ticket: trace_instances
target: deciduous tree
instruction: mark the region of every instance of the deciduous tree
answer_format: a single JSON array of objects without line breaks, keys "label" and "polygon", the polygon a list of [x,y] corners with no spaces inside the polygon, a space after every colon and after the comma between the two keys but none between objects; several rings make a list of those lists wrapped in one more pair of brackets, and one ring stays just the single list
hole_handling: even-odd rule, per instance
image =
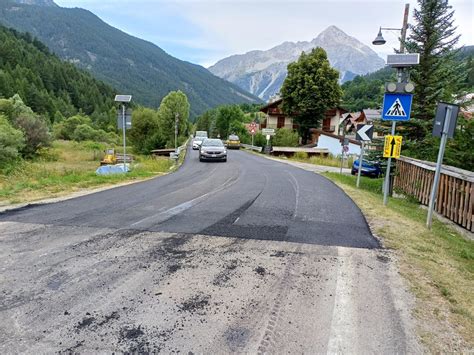
[{"label": "deciduous tree", "polygon": [[314,49],[308,54],[302,53],[299,59],[295,62],[288,65],[288,75],[282,87],[281,92],[283,99],[283,109],[285,113],[295,117],[295,121],[299,126],[299,132],[305,144],[309,136],[309,128],[318,127],[324,117],[326,110],[339,104],[342,96],[342,91],[338,82],[339,76],[339,72],[330,66],[325,50],[319,47]]}]

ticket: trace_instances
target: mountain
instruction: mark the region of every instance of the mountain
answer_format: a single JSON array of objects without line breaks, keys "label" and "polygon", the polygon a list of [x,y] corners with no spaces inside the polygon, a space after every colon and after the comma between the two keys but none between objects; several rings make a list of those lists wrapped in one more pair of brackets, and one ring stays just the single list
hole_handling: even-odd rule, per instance
[{"label": "mountain", "polygon": [[22,0],[14,2],[10,0],[0,0],[0,24],[31,34],[47,45],[49,49],[61,58],[89,71],[97,78],[106,82],[124,93],[133,95],[134,101],[144,105],[158,107],[162,98],[171,90],[180,90],[186,93],[191,105],[191,115],[195,116],[211,108],[223,104],[260,102],[257,98],[235,85],[215,76],[203,67],[174,58],[154,44],[127,34],[105,23],[92,13],[80,8],[63,8],[58,6],[51,0]]},{"label": "mountain", "polygon": [[219,61],[208,69],[214,74],[235,84],[261,98],[267,100],[279,91],[287,74],[287,64],[296,61],[302,52],[306,52],[316,47],[321,47],[326,50],[331,65],[340,71],[342,82],[353,79],[356,75],[363,75],[377,70],[383,67],[385,63],[376,53],[353,37],[349,36],[335,26],[330,26],[310,42],[287,42],[265,51],[258,50],[239,55],[234,55]]},{"label": "mountain", "polygon": [[115,92],[111,87],[96,79],[89,73],[76,68],[73,64],[62,61],[55,55],[51,53],[45,45],[27,34],[18,33],[17,31],[0,26],[0,98],[9,98],[18,93],[26,105],[32,108],[34,112],[47,116],[52,121],[59,116],[69,117],[81,111],[95,118],[100,118],[105,121],[104,114],[114,108],[113,96]]}]

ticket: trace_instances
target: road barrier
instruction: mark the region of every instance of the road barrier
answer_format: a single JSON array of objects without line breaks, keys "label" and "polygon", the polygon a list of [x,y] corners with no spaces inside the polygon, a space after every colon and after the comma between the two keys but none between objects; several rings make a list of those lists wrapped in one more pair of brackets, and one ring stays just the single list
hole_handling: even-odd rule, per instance
[{"label": "road barrier", "polygon": [[[474,173],[472,172],[448,166],[443,166],[441,172],[440,180],[435,207],[436,212],[470,231],[474,231]],[[397,172],[395,176],[394,187],[397,190],[414,197],[423,205],[428,205],[433,184],[435,170],[437,164],[429,162],[401,156],[397,161]]]},{"label": "road barrier", "polygon": [[246,144],[241,143],[240,146],[246,149],[254,150],[255,151],[260,152],[262,151],[262,147],[254,146]]}]

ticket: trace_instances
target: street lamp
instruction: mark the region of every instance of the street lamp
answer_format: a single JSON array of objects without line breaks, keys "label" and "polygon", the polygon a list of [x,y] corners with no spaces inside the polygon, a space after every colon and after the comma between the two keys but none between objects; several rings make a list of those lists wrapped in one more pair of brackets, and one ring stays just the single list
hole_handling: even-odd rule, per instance
[{"label": "street lamp", "polygon": [[116,95],[114,101],[122,104],[122,119],[123,139],[123,169],[125,173],[126,171],[126,129],[125,110],[125,106],[126,104],[131,102],[132,96],[130,95]]},{"label": "street lamp", "polygon": [[[405,50],[405,44],[408,25],[409,4],[405,4],[405,8],[403,20],[403,24],[401,29],[393,28],[386,28],[380,27],[378,35],[372,43],[375,45],[382,45],[386,43],[386,42],[382,35],[382,30],[394,30],[401,31],[399,54],[403,54]],[[387,168],[385,176],[384,189],[384,193],[383,204],[387,206],[388,199],[390,180],[391,156],[387,162]],[[404,66],[394,66],[397,70],[397,83],[402,83],[403,79]],[[391,135],[394,136],[396,127],[396,121],[392,120]]]}]

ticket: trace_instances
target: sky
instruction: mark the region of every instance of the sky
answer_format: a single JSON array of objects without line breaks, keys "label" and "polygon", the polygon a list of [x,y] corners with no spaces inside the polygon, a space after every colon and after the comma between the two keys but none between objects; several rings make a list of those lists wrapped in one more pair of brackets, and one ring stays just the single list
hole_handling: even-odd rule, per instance
[{"label": "sky", "polygon": [[[287,41],[310,41],[329,26],[335,25],[349,35],[368,45],[384,59],[398,47],[399,31],[384,31],[383,35],[388,42],[383,46],[373,46],[371,43],[377,34],[379,27],[401,28],[405,3],[410,3],[410,12],[409,23],[413,21],[413,11],[417,3],[411,0],[331,0],[163,0],[140,0],[136,1],[114,0],[54,0],[61,7],[79,7],[89,10],[111,25],[129,34],[149,41],[159,46],[174,57],[207,67],[228,56],[245,53],[252,50],[265,50]],[[464,45],[474,45],[474,0],[451,0],[450,3],[455,11],[455,23],[461,36],[459,44]]]}]

